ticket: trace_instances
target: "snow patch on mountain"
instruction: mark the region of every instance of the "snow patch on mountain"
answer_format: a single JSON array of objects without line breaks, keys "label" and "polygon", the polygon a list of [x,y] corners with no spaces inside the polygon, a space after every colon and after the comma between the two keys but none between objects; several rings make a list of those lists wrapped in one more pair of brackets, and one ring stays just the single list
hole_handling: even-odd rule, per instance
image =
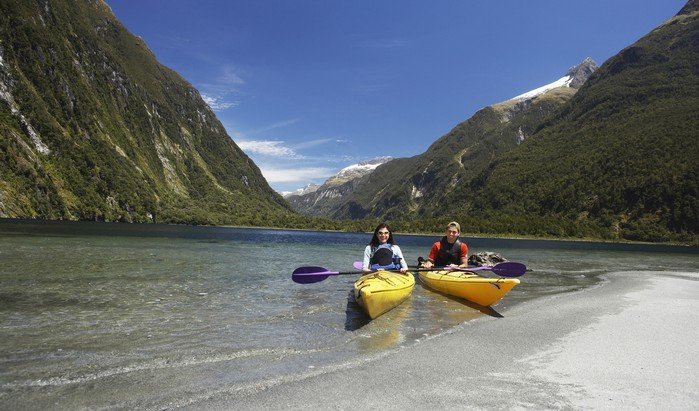
[{"label": "snow patch on mountain", "polygon": [[285,198],[289,197],[290,196],[300,196],[311,193],[316,191],[321,187],[320,185],[311,183],[305,186],[294,191],[288,191],[280,192],[281,195]]},{"label": "snow patch on mountain", "polygon": [[562,87],[569,87],[574,77],[570,75],[566,75],[556,81],[535,89],[519,95],[512,98],[508,101],[517,100],[524,100],[533,98],[555,88]]},{"label": "snow patch on mountain", "polygon": [[349,175],[366,174],[372,171],[382,164],[392,159],[391,157],[379,157],[374,159],[362,162],[348,166],[342,169],[337,175],[337,177],[345,176]]},{"label": "snow patch on mountain", "polygon": [[389,155],[384,157],[379,157],[348,166],[344,168],[337,174],[329,178],[324,184],[324,186],[330,186],[339,185],[351,180],[357,179],[374,171],[380,165],[393,159]]}]

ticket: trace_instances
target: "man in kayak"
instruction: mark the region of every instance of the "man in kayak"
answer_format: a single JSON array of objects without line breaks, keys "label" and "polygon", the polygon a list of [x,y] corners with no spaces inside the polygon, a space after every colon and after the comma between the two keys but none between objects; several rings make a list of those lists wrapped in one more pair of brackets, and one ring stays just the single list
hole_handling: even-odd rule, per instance
[{"label": "man in kayak", "polygon": [[381,223],[375,228],[373,236],[370,243],[365,248],[362,271],[375,271],[379,269],[390,270],[398,270],[403,273],[407,271],[408,267],[402,254],[400,247],[396,245],[390,228],[386,223]]},{"label": "man in kayak", "polygon": [[466,244],[458,239],[460,232],[460,225],[456,222],[451,222],[447,225],[446,234],[441,240],[434,243],[431,248],[429,256],[427,261],[422,262],[422,268],[440,267],[453,266],[468,267],[468,248]]}]

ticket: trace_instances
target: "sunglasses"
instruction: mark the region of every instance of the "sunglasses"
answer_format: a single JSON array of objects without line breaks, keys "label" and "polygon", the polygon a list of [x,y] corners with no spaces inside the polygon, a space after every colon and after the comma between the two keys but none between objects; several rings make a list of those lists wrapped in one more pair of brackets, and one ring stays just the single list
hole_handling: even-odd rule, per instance
[{"label": "sunglasses", "polygon": [[387,231],[380,231],[378,232],[377,233],[377,234],[382,235],[388,235],[391,233]]}]

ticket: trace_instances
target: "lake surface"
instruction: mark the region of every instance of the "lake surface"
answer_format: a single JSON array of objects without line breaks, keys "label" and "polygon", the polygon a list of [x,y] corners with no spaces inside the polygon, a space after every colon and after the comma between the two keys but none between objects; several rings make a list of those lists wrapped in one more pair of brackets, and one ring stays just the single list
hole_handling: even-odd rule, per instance
[{"label": "lake surface", "polygon": [[[302,286],[291,281],[291,271],[300,266],[321,266],[333,271],[353,271],[352,262],[360,260],[371,234],[208,227],[0,220],[0,409],[97,409],[157,409],[196,405],[198,401],[226,393],[243,393],[274,384],[357,364],[413,344],[422,339],[436,337],[463,322],[479,318],[497,322],[510,306],[545,295],[566,293],[599,283],[601,276],[618,271],[699,271],[698,248],[629,244],[465,238],[471,252],[497,251],[509,260],[525,263],[532,271],[521,277],[522,283],[486,314],[466,303],[437,294],[417,284],[411,298],[397,308],[370,322],[349,295],[356,275],[332,276],[322,282]],[[434,236],[395,235],[409,264],[427,255]]]}]

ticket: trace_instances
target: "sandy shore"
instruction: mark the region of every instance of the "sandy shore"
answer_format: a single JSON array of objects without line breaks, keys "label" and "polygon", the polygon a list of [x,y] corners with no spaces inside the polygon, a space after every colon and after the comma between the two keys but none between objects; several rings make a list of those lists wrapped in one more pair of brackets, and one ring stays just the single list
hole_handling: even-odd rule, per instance
[{"label": "sandy shore", "polygon": [[318,370],[305,378],[283,382],[248,392],[233,392],[207,401],[190,404],[191,408],[222,409],[446,409],[588,409],[699,409],[699,273],[614,273],[602,285],[579,292],[535,300],[502,312],[504,318],[485,317],[464,324],[453,331],[367,362],[331,370]]}]

